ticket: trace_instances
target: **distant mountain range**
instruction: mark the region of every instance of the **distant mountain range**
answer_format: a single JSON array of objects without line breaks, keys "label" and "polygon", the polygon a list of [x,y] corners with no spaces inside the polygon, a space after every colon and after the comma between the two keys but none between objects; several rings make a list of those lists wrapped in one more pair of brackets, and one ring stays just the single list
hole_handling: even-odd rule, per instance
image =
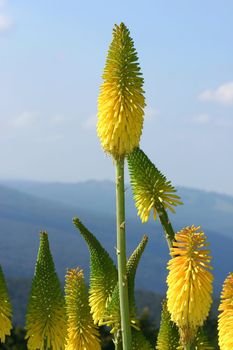
[{"label": "distant mountain range", "polygon": [[[5,181],[0,183],[1,184],[10,188],[18,190],[27,194],[58,203],[77,209],[81,209],[91,211],[97,213],[113,216],[115,211],[115,188],[112,182],[108,181],[90,181],[75,183],[49,183],[26,181]],[[175,216],[171,216],[178,228],[183,227],[192,223],[199,224],[205,229],[209,229],[227,236],[233,239],[233,197],[222,194],[213,193],[195,189],[182,187],[177,187],[178,193],[182,199],[184,205],[177,208]],[[137,214],[131,194],[130,185],[126,185],[126,189],[127,215],[135,217]]]},{"label": "distant mountain range", "polygon": [[[106,181],[89,181],[75,184],[61,183],[44,183],[24,181],[1,181],[0,186],[0,262],[8,279],[32,278],[39,241],[39,230],[48,230],[51,248],[59,275],[63,278],[68,267],[82,266],[88,278],[89,255],[86,245],[79,233],[73,226],[72,218],[77,215],[90,231],[94,233],[113,257],[115,260],[115,189],[113,183]],[[212,253],[215,279],[215,293],[218,297],[222,283],[229,271],[233,271],[233,197],[186,188],[179,187],[178,192],[185,204],[179,207],[176,214],[169,214],[175,229],[178,230],[187,225],[201,225],[208,237]],[[130,186],[127,186],[126,195],[127,225],[127,240],[128,254],[135,248],[144,233],[148,234],[149,242],[138,270],[136,284],[137,289],[156,291],[161,294],[165,294],[167,273],[166,264],[169,258],[167,246],[159,223],[152,220],[146,224],[142,224],[136,216],[136,211],[132,198]]]}]

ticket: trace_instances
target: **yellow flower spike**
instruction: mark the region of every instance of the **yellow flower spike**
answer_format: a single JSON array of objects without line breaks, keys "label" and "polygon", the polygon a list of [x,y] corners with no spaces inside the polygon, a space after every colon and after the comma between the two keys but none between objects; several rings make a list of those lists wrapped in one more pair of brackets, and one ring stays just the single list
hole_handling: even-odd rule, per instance
[{"label": "yellow flower spike", "polygon": [[221,350],[232,350],[233,348],[233,273],[230,273],[224,282],[222,291],[221,296],[221,302],[219,307],[219,311],[221,311],[218,321],[219,341],[219,345]]},{"label": "yellow flower spike", "polygon": [[12,316],[12,309],[9,298],[6,284],[3,272],[1,266],[0,267],[0,341],[4,344],[6,335],[10,335],[11,330],[12,328],[12,324],[11,320]]},{"label": "yellow flower spike", "polygon": [[205,232],[199,231],[200,227],[191,226],[183,229],[175,235],[175,240],[171,249],[171,254],[172,258],[168,263],[168,267],[169,273],[167,279],[168,288],[167,295],[167,306],[171,316],[171,320],[176,323],[180,330],[182,344],[190,343],[193,339],[199,326],[202,326],[208,315],[212,301],[212,289],[213,276],[209,271],[211,268],[210,264],[211,258],[208,250],[204,248],[207,246]]},{"label": "yellow flower spike", "polygon": [[97,133],[104,151],[110,154],[116,159],[121,158],[130,153],[133,149],[139,145],[140,137],[142,132],[145,101],[143,94],[143,79],[141,75],[137,54],[134,47],[133,41],[130,36],[130,32],[122,22],[119,26],[115,25],[113,32],[113,38],[109,49],[103,76],[104,83],[101,85],[98,103],[98,114]]},{"label": "yellow flower spike", "polygon": [[65,350],[101,350],[99,335],[98,331],[93,321],[90,311],[90,307],[88,303],[88,292],[85,283],[84,278],[83,271],[78,269],[71,269],[67,271],[66,279],[66,283],[65,287],[66,297],[67,323],[67,340]]}]

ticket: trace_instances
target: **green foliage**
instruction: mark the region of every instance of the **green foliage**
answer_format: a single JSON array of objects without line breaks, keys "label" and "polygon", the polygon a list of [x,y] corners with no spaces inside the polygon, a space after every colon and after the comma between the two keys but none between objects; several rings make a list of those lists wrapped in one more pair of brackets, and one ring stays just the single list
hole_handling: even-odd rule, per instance
[{"label": "green foliage", "polygon": [[[217,319],[215,318],[208,318],[206,322],[205,321],[204,330],[206,335],[211,344],[215,350],[220,348],[218,346],[218,341],[217,324]],[[218,303],[219,305],[219,302]]]},{"label": "green foliage", "polygon": [[40,243],[32,286],[27,310],[26,321],[26,329],[27,331],[26,338],[28,338],[28,349],[32,350],[37,349],[43,350],[49,347],[59,348],[63,349],[66,332],[66,317],[64,303],[64,299],[52,257],[49,246],[48,236],[46,232],[42,232],[40,236]]},{"label": "green foliage", "polygon": [[27,350],[27,343],[25,339],[26,331],[22,328],[20,327],[16,327],[12,329],[11,334],[11,335],[6,337],[6,340],[4,344],[0,344],[0,350]]},{"label": "green foliage", "polygon": [[85,240],[88,246],[90,254],[90,281],[89,300],[93,317],[95,323],[102,323],[106,308],[110,301],[115,287],[117,283],[117,270],[112,260],[109,255],[96,238],[81,222],[76,216],[73,221],[75,225],[78,229]]}]

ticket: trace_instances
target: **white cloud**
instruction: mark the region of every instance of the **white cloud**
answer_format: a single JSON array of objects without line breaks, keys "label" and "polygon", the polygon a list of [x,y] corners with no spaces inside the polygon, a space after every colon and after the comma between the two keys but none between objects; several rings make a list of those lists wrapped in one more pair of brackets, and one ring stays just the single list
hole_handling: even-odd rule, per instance
[{"label": "white cloud", "polygon": [[0,14],[0,32],[3,32],[8,30],[12,28],[13,24],[13,23],[12,19],[8,16],[4,14]]},{"label": "white cloud", "polygon": [[69,125],[72,121],[72,119],[61,114],[48,115],[47,113],[42,113],[41,111],[33,110],[26,110],[16,116],[11,118],[7,124],[8,128],[10,129],[14,128],[15,129],[25,129],[37,127],[37,129],[44,130],[51,130],[51,128],[54,130],[60,127],[64,128],[67,124]]},{"label": "white cloud", "polygon": [[233,119],[231,115],[224,115],[226,116],[220,115],[210,115],[206,113],[201,113],[191,118],[189,122],[201,126],[210,126],[210,125],[216,128],[216,127],[225,128],[232,128],[233,124]]},{"label": "white cloud", "polygon": [[209,124],[212,120],[212,117],[208,114],[202,113],[197,115],[192,119],[193,123],[201,125],[205,125]]},{"label": "white cloud", "polygon": [[220,85],[218,88],[214,89],[209,89],[204,91],[199,95],[199,99],[203,101],[210,101],[217,102],[222,104],[229,105],[233,104],[233,81]]},{"label": "white cloud", "polygon": [[26,128],[34,126],[37,122],[39,117],[39,112],[25,111],[24,112],[16,117],[10,121],[10,127],[17,128]]}]

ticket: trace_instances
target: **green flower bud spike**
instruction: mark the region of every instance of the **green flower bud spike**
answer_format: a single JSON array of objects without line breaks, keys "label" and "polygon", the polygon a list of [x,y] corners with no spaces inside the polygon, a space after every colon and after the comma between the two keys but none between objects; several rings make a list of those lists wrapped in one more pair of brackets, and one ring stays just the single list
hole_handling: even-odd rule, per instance
[{"label": "green flower bud spike", "polygon": [[161,318],[160,328],[157,340],[156,349],[159,350],[177,350],[179,345],[179,332],[178,328],[175,323],[174,324],[171,320],[170,314],[167,308],[167,303],[165,300],[163,303]]},{"label": "green flower bud spike", "polygon": [[11,320],[12,316],[12,309],[9,298],[8,293],[7,287],[4,276],[1,266],[0,267],[0,341],[4,344],[6,335],[10,335],[11,330],[12,328],[12,324]]},{"label": "green flower bud spike", "polygon": [[208,339],[207,335],[204,329],[202,328],[200,328],[197,333],[196,338],[194,344],[194,349],[197,350],[214,350],[214,348],[210,343]]},{"label": "green flower bud spike", "polygon": [[[148,238],[145,234],[138,246],[134,251],[129,259],[127,263],[127,268],[128,290],[129,298],[130,314],[131,326],[138,329],[136,317],[136,306],[134,292],[135,277],[138,264],[148,241]],[[119,284],[117,283],[113,293],[111,301],[106,311],[105,320],[102,324],[106,325],[112,328],[111,333],[116,334],[120,329],[121,325],[120,320],[121,320],[120,313],[119,287]]]},{"label": "green flower bud spike", "polygon": [[132,189],[133,189],[135,204],[142,222],[147,222],[151,211],[154,213],[154,219],[156,219],[158,213],[161,223],[162,224],[169,247],[171,247],[175,234],[167,214],[166,209],[168,209],[174,212],[174,207],[182,203],[178,195],[174,194],[176,190],[166,178],[155,166],[140,148],[135,148],[133,152],[127,156]]},{"label": "green flower bud spike", "polygon": [[[185,348],[181,344],[180,340],[179,329],[174,322],[171,321],[171,317],[169,312],[167,308],[167,304],[166,299],[163,303],[161,319],[160,327],[158,336],[157,340],[156,349],[159,350],[182,350]],[[192,350],[214,350],[214,347],[209,344],[208,338],[203,328],[200,328],[198,331],[194,341],[192,345]]]},{"label": "green flower bud spike", "polygon": [[101,348],[98,330],[94,324],[90,311],[90,307],[88,303],[88,291],[84,279],[83,271],[76,269],[71,269],[67,271],[66,280],[66,286],[65,284],[67,319],[68,317],[67,324],[68,324],[67,331],[68,335],[65,350],[100,350]]},{"label": "green flower bud spike", "polygon": [[133,328],[132,329],[132,350],[152,350],[154,349],[145,337],[142,332]]},{"label": "green flower bud spike", "polygon": [[74,218],[73,221],[75,225],[85,240],[88,246],[90,254],[90,279],[89,302],[91,307],[91,311],[93,315],[94,323],[97,324],[102,322],[105,311],[111,299],[113,291],[117,283],[117,270],[112,260],[109,255],[92,233],[90,233],[87,229],[81,222],[78,218]]},{"label": "green flower bud spike", "polygon": [[49,246],[48,236],[46,232],[42,232],[40,235],[40,243],[32,286],[27,310],[26,321],[26,338],[29,340],[27,345],[29,350],[48,350],[46,349],[57,350],[64,349],[64,344],[66,333],[66,317],[64,299],[52,257]]},{"label": "green flower bud spike", "polygon": [[134,291],[135,283],[135,279],[137,268],[143,253],[148,242],[148,236],[144,235],[141,241],[138,245],[137,247],[131,255],[127,262],[127,269],[128,285],[128,289],[130,310],[132,310],[132,314],[136,315],[136,310],[135,295]]}]

